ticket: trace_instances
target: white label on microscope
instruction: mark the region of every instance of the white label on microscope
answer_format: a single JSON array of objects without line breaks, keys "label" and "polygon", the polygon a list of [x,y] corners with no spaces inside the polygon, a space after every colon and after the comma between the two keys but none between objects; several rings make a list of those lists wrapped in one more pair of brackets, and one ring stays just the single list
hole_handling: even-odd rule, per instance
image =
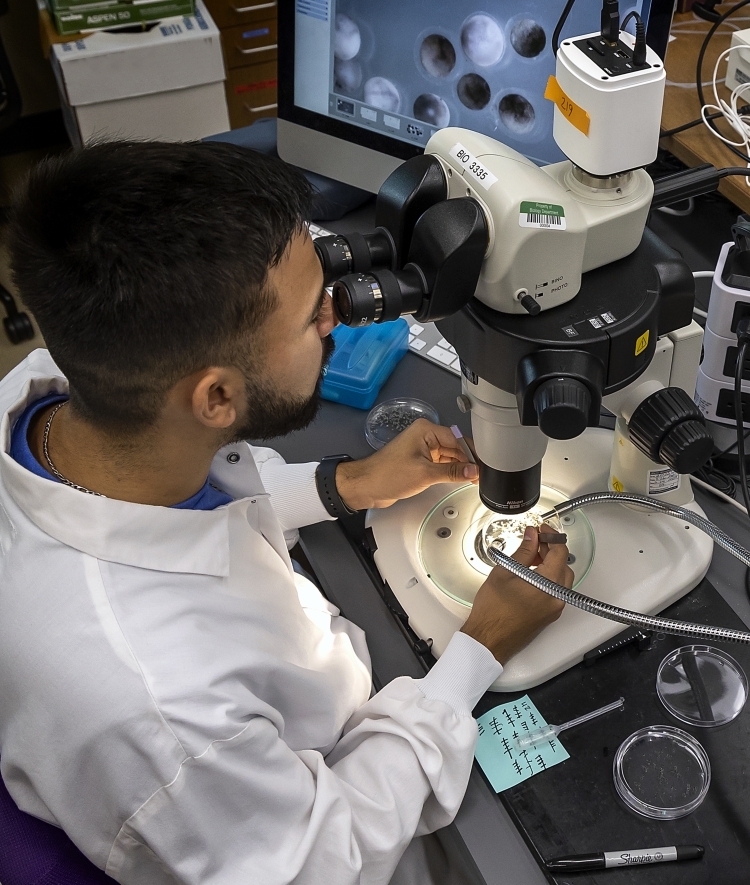
[{"label": "white label on microscope", "polygon": [[673,491],[679,488],[680,484],[680,475],[668,468],[648,471],[648,495],[662,494]]},{"label": "white label on microscope", "polygon": [[466,171],[470,175],[475,179],[480,186],[487,190],[499,179],[490,172],[467,150],[460,143],[456,143],[450,152],[450,156],[454,157]]}]

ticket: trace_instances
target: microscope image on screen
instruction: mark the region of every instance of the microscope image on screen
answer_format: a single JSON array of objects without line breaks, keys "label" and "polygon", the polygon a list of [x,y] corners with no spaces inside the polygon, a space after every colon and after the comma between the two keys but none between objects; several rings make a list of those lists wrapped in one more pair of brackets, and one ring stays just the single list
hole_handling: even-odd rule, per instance
[{"label": "microscope image on screen", "polygon": [[[347,121],[408,142],[424,145],[435,131],[449,126],[467,128],[489,135],[542,164],[564,159],[552,136],[553,104],[543,98],[546,82],[556,66],[551,46],[553,33],[563,5],[537,0],[521,4],[499,0],[479,6],[475,0],[454,0],[450,3],[421,0],[381,0],[375,3],[364,0],[346,0],[336,3],[332,21],[329,114]],[[575,3],[565,27],[565,34],[593,32],[599,27],[600,1]],[[639,0],[634,5],[623,5],[623,16],[632,9],[647,15],[649,1]]]}]

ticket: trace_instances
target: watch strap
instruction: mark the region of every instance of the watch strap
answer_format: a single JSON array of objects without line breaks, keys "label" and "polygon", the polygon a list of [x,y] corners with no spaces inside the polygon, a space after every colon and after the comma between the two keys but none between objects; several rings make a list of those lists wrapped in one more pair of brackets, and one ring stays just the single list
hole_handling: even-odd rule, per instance
[{"label": "watch strap", "polygon": [[336,469],[340,463],[353,460],[349,455],[341,454],[323,457],[315,472],[315,478],[317,490],[324,507],[331,516],[338,518],[344,516],[351,516],[357,512],[346,505],[339,494],[335,479]]}]

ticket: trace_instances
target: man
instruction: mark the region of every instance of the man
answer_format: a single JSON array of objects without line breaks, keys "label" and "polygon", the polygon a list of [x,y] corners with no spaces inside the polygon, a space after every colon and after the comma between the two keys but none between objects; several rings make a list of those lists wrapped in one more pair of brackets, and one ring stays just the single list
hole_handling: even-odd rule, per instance
[{"label": "man", "polygon": [[[292,568],[287,549],[298,527],[330,517],[329,509],[383,507],[438,482],[476,479],[449,430],[419,421],[381,452],[322,476],[317,464],[287,465],[271,450],[249,447],[244,439],[267,439],[308,425],[317,409],[317,389],[335,321],[306,225],[310,195],[304,179],[281,162],[224,144],[103,144],[39,165],[16,203],[11,230],[12,268],[21,296],[37,318],[50,352],[36,351],[0,384],[0,434],[0,762],[3,778],[20,809],[61,827],[97,866],[127,885],[274,883],[387,883],[411,839],[450,823],[465,791],[477,733],[471,710],[510,656],[560,614],[561,604],[500,569],[482,587],[466,624],[424,680],[398,679],[372,697],[365,637]],[[542,548],[531,528],[517,558],[570,587],[565,547]]]}]

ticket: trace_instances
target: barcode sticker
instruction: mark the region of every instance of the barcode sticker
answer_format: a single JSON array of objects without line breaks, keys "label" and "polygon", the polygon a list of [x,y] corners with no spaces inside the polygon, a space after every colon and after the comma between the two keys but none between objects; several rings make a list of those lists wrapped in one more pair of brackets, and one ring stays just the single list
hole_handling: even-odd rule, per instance
[{"label": "barcode sticker", "polygon": [[566,224],[564,207],[559,205],[528,201],[523,201],[520,206],[519,219],[519,226],[530,228],[557,230],[566,230]]}]

